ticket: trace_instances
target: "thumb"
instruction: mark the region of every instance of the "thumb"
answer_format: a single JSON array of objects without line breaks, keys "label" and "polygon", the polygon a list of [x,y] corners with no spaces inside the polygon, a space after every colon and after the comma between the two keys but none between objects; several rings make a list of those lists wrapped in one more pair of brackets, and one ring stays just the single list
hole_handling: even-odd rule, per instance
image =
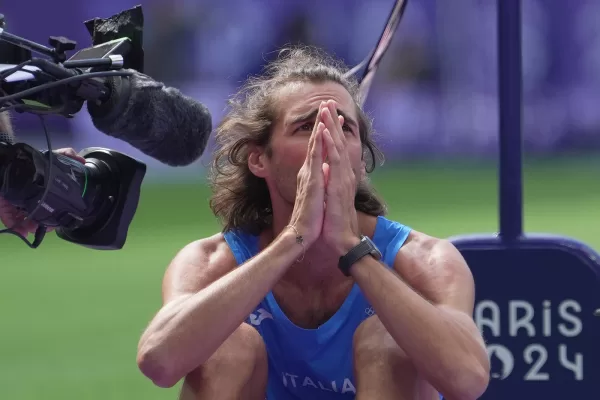
[{"label": "thumb", "polygon": [[76,160],[84,164],[86,163],[85,158],[79,155],[74,149],[70,148],[65,148],[67,149],[60,149],[56,150],[56,153],[59,154],[63,155]]}]

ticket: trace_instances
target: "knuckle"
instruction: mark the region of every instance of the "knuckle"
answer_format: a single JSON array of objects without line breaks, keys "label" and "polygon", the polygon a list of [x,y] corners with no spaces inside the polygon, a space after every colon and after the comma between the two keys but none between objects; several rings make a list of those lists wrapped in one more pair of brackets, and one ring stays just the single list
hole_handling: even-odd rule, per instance
[{"label": "knuckle", "polygon": [[328,194],[335,197],[340,197],[340,196],[343,192],[341,185],[335,185],[334,187],[330,187],[328,191]]}]

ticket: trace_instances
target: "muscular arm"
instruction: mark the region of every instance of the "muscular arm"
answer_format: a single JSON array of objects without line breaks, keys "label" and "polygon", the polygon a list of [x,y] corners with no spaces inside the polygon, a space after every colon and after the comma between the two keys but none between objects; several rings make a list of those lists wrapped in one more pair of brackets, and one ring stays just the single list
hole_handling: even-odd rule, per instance
[{"label": "muscular arm", "polygon": [[244,320],[295,260],[301,255],[302,247],[295,242],[295,233],[286,230],[259,254],[239,267],[235,268],[235,260],[221,235],[190,244],[180,251],[168,268],[163,284],[164,305],[151,322],[141,337],[138,347],[138,363],[140,370],[156,384],[162,387],[171,387],[191,371],[204,363]]},{"label": "muscular arm", "polygon": [[474,305],[474,282],[468,266],[460,254],[451,243],[412,232],[413,242],[406,245],[396,256],[394,272],[371,257],[366,257],[352,267],[351,273],[373,306],[383,324],[399,346],[405,351],[421,374],[440,392],[449,400],[478,398],[486,389],[489,377],[489,362],[483,340],[471,316]]}]

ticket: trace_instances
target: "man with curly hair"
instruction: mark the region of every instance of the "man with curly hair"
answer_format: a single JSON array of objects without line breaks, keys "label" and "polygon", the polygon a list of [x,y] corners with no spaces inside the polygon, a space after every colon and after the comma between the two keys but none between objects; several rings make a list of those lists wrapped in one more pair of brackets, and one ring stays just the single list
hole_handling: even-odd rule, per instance
[{"label": "man with curly hair", "polygon": [[473,320],[474,282],[469,269],[459,252],[448,241],[435,238],[384,217],[386,208],[369,184],[367,176],[383,158],[372,138],[372,125],[360,106],[357,81],[344,75],[348,69],[337,60],[311,47],[285,48],[259,77],[251,78],[232,100],[229,112],[216,130],[217,147],[210,176],[213,193],[210,207],[223,223],[223,231],[185,246],[170,263],[163,281],[163,306],[142,335],[138,350],[138,366],[158,386],[171,387],[184,377],[181,399],[331,399],[342,398],[375,399],[477,399],[486,389],[489,377],[489,362],[484,343]]}]

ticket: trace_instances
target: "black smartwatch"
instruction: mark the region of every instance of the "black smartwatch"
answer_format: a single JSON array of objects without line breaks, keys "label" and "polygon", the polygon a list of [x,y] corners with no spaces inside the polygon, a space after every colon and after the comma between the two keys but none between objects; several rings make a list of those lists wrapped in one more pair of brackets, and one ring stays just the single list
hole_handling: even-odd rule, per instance
[{"label": "black smartwatch", "polygon": [[364,257],[368,255],[373,257],[378,260],[381,260],[382,254],[369,237],[361,235],[361,239],[360,243],[353,248],[344,256],[340,257],[339,261],[338,266],[344,275],[350,276],[350,268],[358,261]]}]

